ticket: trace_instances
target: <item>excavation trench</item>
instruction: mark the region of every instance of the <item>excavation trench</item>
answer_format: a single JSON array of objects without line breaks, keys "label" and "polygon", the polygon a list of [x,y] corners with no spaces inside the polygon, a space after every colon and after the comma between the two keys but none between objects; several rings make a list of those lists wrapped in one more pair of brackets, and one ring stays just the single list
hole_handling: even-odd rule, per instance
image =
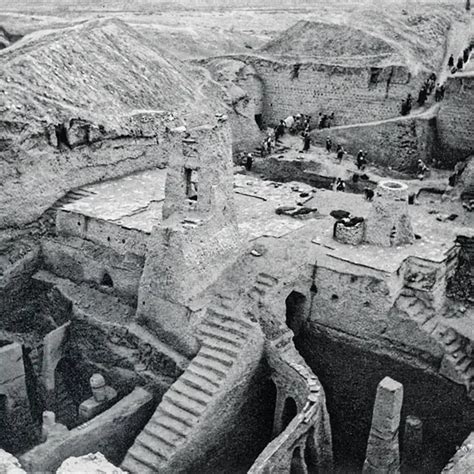
[{"label": "excavation trench", "polygon": [[325,390],[331,423],[336,471],[342,473],[360,472],[364,461],[377,385],[386,375],[404,384],[404,397],[400,433],[404,433],[404,421],[407,415],[414,415],[423,421],[422,472],[440,472],[471,430],[474,417],[474,404],[467,398],[465,387],[412,366],[402,361],[361,349],[353,344],[334,339],[315,325],[306,325],[295,339],[295,345],[320,380]]}]

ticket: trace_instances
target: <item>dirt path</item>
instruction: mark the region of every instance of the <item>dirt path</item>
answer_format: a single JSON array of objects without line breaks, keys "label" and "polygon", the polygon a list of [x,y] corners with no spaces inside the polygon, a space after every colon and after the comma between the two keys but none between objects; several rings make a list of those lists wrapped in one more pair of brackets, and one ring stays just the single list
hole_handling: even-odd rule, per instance
[{"label": "dirt path", "polygon": [[[458,22],[453,25],[448,35],[445,55],[438,71],[437,78],[437,83],[444,83],[448,77],[452,76],[447,66],[449,56],[454,53],[455,63],[458,57],[469,43],[473,21],[471,20],[467,22]],[[435,115],[440,106],[439,103],[434,102],[434,92],[429,97],[425,106],[416,108],[409,114],[405,116],[398,116],[387,119],[377,121],[346,125],[331,128],[337,130],[342,130],[367,126],[375,126],[395,122],[401,122],[410,120],[414,118],[429,118]]]},{"label": "dirt path", "polygon": [[454,24],[450,30],[447,41],[446,52],[442,65],[440,65],[440,70],[438,74],[438,82],[444,83],[451,74],[447,66],[450,55],[453,54],[455,64],[456,64],[458,57],[462,55],[463,51],[469,44],[473,23],[471,16],[468,22],[458,22]]}]

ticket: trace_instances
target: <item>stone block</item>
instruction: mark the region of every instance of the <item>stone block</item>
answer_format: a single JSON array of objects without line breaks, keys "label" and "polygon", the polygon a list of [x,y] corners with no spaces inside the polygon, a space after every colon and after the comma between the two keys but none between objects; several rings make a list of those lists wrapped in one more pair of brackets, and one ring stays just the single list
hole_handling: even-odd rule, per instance
[{"label": "stone block", "polygon": [[68,327],[70,323],[67,323],[45,335],[43,342],[43,355],[41,379],[44,389],[48,392],[54,391],[55,387],[55,370],[58,363],[63,356],[64,346],[66,340]]},{"label": "stone block", "polygon": [[383,181],[376,187],[372,208],[367,220],[366,227],[366,235],[365,240],[369,243],[388,247],[402,245],[412,243],[415,239],[408,212],[408,187],[406,184],[394,181]]},{"label": "stone block", "polygon": [[366,458],[363,469],[363,473],[394,473],[399,472],[400,464],[398,433],[400,421],[400,415],[403,399],[403,386],[398,382],[386,376],[378,385],[374,407],[371,428],[367,447]]},{"label": "stone block", "polygon": [[66,433],[62,437],[49,439],[44,443],[27,452],[20,457],[20,461],[28,472],[54,472],[64,460],[71,456],[80,456],[99,451],[103,453],[110,461],[118,464],[128,448],[149,419],[154,407],[152,394],[141,388],[136,388],[132,393],[122,399],[109,409],[89,421]]}]

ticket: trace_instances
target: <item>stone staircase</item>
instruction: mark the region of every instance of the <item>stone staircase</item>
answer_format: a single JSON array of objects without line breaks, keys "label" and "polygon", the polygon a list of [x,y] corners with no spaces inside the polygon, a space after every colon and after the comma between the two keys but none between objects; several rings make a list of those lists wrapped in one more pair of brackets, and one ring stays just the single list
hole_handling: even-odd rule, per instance
[{"label": "stone staircase", "polygon": [[[275,341],[279,350],[285,350],[292,346],[294,334],[285,324],[281,323],[274,318],[269,319],[265,318],[258,318],[253,315],[252,311],[248,311],[247,316],[252,320],[260,320],[259,322],[265,334],[270,340]],[[261,272],[257,276],[253,285],[248,293],[248,297],[255,303],[260,303],[267,295],[269,290],[275,287],[279,282],[278,278],[265,272]]]},{"label": "stone staircase", "polygon": [[212,413],[210,406],[230,379],[233,366],[238,360],[255,326],[241,318],[236,316],[229,297],[222,294],[217,304],[209,307],[206,317],[199,327],[198,336],[201,341],[201,348],[186,370],[165,394],[154,414],[129,450],[122,464],[122,468],[131,473],[141,474],[155,472],[164,468],[179,451],[186,448],[186,443],[199,423],[208,413]]},{"label": "stone staircase", "polygon": [[440,341],[445,351],[440,370],[441,374],[456,382],[465,385],[469,396],[472,400],[474,397],[474,362],[472,353],[473,349],[468,340],[451,328],[448,328],[443,334]]},{"label": "stone staircase", "polygon": [[416,290],[410,289],[405,287],[401,291],[399,297],[395,303],[395,307],[399,310],[405,313],[423,329],[427,329],[429,321],[435,316],[434,310],[429,301],[425,300],[418,295]]},{"label": "stone staircase", "polygon": [[39,220],[40,226],[46,230],[50,232],[55,228],[56,218],[57,211],[66,205],[84,198],[95,194],[95,192],[84,189],[73,189],[57,201],[43,214]]},{"label": "stone staircase", "polygon": [[248,294],[249,297],[254,300],[258,300],[264,298],[268,290],[275,286],[279,280],[275,277],[267,273],[261,272],[257,276],[254,284],[250,290]]},{"label": "stone staircase", "polygon": [[461,335],[451,328],[447,328],[441,323],[437,317],[437,312],[430,303],[429,299],[423,299],[418,291],[406,287],[401,290],[399,298],[395,301],[395,307],[400,311],[404,312],[409,318],[417,323],[421,329],[428,333],[432,337],[442,346],[445,353],[441,364],[440,373],[450,379],[457,383],[465,385],[469,396],[474,399],[474,363],[472,351],[469,340]]}]

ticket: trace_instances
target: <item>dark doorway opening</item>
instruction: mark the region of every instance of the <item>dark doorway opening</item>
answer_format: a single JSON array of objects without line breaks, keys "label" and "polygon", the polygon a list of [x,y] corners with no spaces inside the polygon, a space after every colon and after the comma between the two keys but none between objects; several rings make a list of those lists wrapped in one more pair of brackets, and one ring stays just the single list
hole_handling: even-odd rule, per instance
[{"label": "dark doorway opening", "polygon": [[64,424],[70,429],[77,425],[77,412],[78,404],[74,397],[77,391],[75,385],[77,379],[74,374],[76,373],[73,366],[68,360],[63,358],[59,362],[55,370],[54,411],[56,415],[56,422]]},{"label": "dark doorway opening", "polygon": [[10,450],[9,439],[9,428],[7,418],[7,396],[3,394],[0,394],[0,447],[6,450]]},{"label": "dark doorway opening", "polygon": [[198,196],[197,192],[198,188],[198,171],[190,168],[184,168],[185,186],[186,197],[191,200],[196,201],[198,200]]},{"label": "dark doorway opening", "polygon": [[101,284],[102,286],[113,287],[113,281],[111,277],[108,272],[105,272],[103,276],[102,277]]},{"label": "dark doorway opening", "polygon": [[305,461],[300,447],[297,447],[293,452],[292,460],[291,463],[290,474],[307,474],[308,472],[307,466],[305,465]]},{"label": "dark doorway opening", "polygon": [[302,294],[298,292],[294,291],[289,294],[286,300],[286,322],[287,326],[291,329],[296,336],[298,336],[300,332],[307,317],[307,312],[306,297]]},{"label": "dark doorway opening", "polygon": [[283,432],[297,414],[297,407],[296,403],[294,399],[290,397],[288,397],[285,401],[285,403],[282,415],[282,423],[281,428]]},{"label": "dark doorway opening", "polygon": [[261,113],[259,114],[255,114],[254,118],[256,123],[260,129],[263,129],[263,118]]},{"label": "dark doorway opening", "polygon": [[315,430],[311,429],[308,434],[306,441],[304,455],[305,462],[309,473],[318,472],[318,464],[317,451],[315,437]]}]

